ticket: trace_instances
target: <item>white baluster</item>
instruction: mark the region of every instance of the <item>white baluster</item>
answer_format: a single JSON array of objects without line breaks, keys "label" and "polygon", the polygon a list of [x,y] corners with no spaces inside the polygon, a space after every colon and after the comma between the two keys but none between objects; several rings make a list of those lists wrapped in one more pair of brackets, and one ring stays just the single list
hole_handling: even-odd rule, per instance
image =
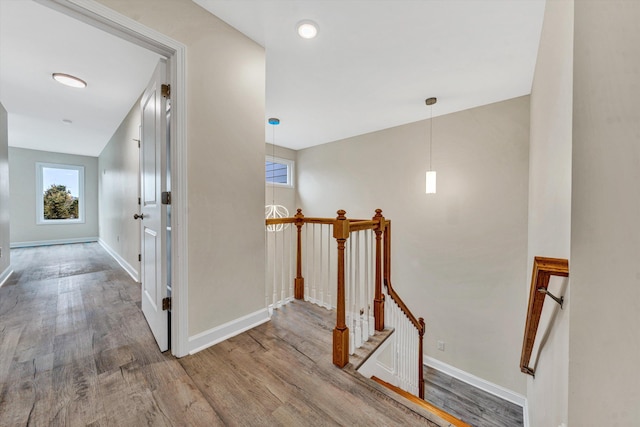
[{"label": "white baluster", "polygon": [[324,260],[324,252],[322,249],[322,244],[324,241],[324,225],[320,224],[320,236],[319,240],[320,246],[318,253],[320,256],[320,264],[318,268],[318,272],[320,276],[318,282],[318,305],[322,307],[324,304],[324,264],[330,260]]},{"label": "white baluster", "polygon": [[362,327],[360,309],[362,306],[360,275],[360,231],[352,234],[355,239],[354,274],[354,292],[353,313],[355,320],[355,343],[357,348],[361,347],[363,342],[362,337]]}]

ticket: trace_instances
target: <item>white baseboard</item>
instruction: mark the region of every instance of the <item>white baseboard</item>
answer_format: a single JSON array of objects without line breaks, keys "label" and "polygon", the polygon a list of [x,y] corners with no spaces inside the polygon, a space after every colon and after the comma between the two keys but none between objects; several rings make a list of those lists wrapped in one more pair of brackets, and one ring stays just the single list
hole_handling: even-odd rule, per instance
[{"label": "white baseboard", "polygon": [[314,304],[332,311],[335,307],[331,305],[332,304],[326,302],[322,302],[318,299],[312,298],[309,296],[307,296],[303,299],[306,301]]},{"label": "white baseboard", "polygon": [[41,246],[56,245],[64,244],[85,243],[97,242],[99,237],[81,237],[83,238],[60,239],[37,241],[15,242],[10,243],[10,248],[20,248]]},{"label": "white baseboard", "polygon": [[265,308],[237,319],[231,321],[219,326],[192,336],[188,338],[189,355],[194,354],[227,339],[253,328],[270,320],[268,309]]},{"label": "white baseboard", "polygon": [[[433,358],[425,355],[423,357],[423,363],[427,366],[435,369],[486,392],[501,398],[522,407],[524,412],[527,404],[527,398],[520,394],[499,385],[490,382]],[[527,426],[527,417],[525,417],[525,426]]]},{"label": "white baseboard", "polygon": [[0,275],[0,288],[1,288],[14,271],[11,269],[11,265],[9,265]]},{"label": "white baseboard", "polygon": [[101,238],[97,241],[105,250],[132,278],[135,282],[140,282],[139,276],[139,272],[132,266],[123,258],[116,252],[105,242]]}]

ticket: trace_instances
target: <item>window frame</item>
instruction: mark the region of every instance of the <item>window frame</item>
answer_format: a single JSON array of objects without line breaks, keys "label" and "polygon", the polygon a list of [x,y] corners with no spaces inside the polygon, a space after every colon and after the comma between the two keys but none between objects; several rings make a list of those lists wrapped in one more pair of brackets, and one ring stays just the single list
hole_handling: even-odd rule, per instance
[{"label": "window frame", "polygon": [[[295,161],[270,155],[265,155],[265,184],[271,186],[286,188],[294,188],[295,166]],[[282,164],[287,166],[287,183],[279,183],[275,182],[267,181],[266,176],[266,162],[270,162],[275,163]]]},{"label": "window frame", "polygon": [[[36,162],[36,225],[43,225],[80,224],[85,224],[85,198],[84,183],[85,185],[84,173],[85,167],[81,165],[60,164],[44,162]],[[44,207],[43,198],[45,190],[43,180],[43,168],[74,170],[78,172],[78,218],[72,219],[44,219]]]}]

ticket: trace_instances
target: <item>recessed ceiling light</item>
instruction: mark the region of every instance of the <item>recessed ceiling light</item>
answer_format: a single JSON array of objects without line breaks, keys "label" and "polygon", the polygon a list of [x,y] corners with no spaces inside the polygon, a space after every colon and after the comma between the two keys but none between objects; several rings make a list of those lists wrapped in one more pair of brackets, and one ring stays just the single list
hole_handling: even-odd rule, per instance
[{"label": "recessed ceiling light", "polygon": [[52,76],[53,79],[64,85],[76,88],[83,88],[87,87],[87,83],[77,77],[68,74],[60,73],[53,73]]},{"label": "recessed ceiling light", "polygon": [[305,20],[298,23],[297,28],[297,32],[300,37],[307,39],[311,39],[316,37],[318,33],[318,28],[317,24],[309,20]]}]

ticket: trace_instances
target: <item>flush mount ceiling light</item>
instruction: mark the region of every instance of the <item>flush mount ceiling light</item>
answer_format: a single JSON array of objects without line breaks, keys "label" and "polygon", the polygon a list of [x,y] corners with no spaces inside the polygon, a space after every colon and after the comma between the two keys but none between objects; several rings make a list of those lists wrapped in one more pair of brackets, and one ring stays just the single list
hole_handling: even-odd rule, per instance
[{"label": "flush mount ceiling light", "polygon": [[67,86],[77,88],[83,88],[87,87],[87,83],[81,79],[77,77],[68,74],[60,73],[53,73],[52,78],[58,82]]},{"label": "flush mount ceiling light", "polygon": [[297,32],[299,36],[305,39],[312,39],[316,37],[318,33],[318,28],[317,24],[312,21],[306,20],[298,23],[297,26]]}]

